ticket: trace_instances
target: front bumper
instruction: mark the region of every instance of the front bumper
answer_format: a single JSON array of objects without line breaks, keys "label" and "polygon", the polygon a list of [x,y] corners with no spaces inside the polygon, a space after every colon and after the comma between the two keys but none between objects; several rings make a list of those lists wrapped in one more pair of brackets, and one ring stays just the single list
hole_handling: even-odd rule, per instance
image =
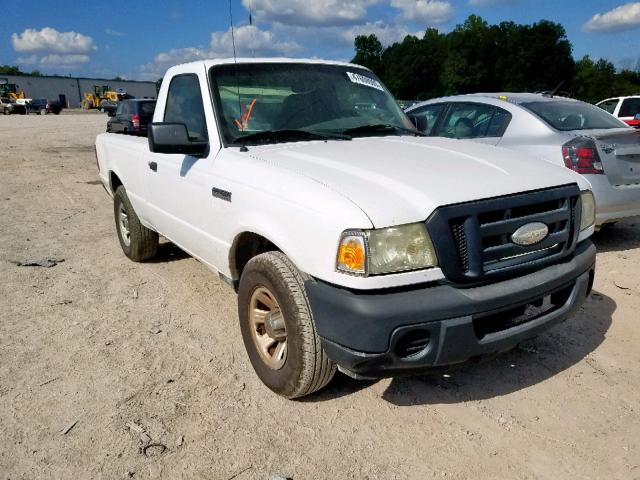
[{"label": "front bumper", "polygon": [[611,184],[605,175],[585,175],[591,184],[593,193],[596,201],[596,225],[598,226],[625,218],[637,216],[640,216],[640,184],[624,186],[615,186]]},{"label": "front bumper", "polygon": [[365,292],[348,290],[310,279],[305,285],[317,330],[326,353],[343,371],[356,377],[373,378],[422,371],[435,367],[454,364],[508,350],[566,318],[576,310],[592,289],[595,264],[595,248],[590,240],[585,240],[576,247],[573,257],[566,261],[523,276],[492,284],[464,289],[445,284],[392,291]]}]

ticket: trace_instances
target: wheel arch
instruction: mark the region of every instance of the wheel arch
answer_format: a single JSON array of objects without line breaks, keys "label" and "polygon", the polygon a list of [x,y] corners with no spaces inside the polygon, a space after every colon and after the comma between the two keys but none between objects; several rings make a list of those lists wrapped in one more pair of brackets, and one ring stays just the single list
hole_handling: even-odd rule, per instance
[{"label": "wheel arch", "polygon": [[277,244],[265,236],[252,231],[243,231],[235,236],[230,248],[228,261],[232,280],[236,288],[243,270],[250,260],[259,254],[271,251],[279,251],[285,253]]},{"label": "wheel arch", "polygon": [[112,194],[114,194],[118,187],[123,185],[123,183],[120,179],[116,172],[115,173],[113,170],[109,172],[109,183],[110,189]]}]

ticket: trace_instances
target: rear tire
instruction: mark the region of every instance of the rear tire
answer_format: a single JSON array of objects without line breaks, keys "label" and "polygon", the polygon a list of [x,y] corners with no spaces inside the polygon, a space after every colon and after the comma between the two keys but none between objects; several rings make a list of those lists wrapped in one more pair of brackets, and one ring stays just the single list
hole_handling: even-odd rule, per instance
[{"label": "rear tire", "polygon": [[[268,252],[252,258],[245,267],[240,280],[238,295],[239,318],[244,344],[253,367],[260,380],[275,393],[289,399],[306,396],[324,387],[334,376],[337,366],[326,356],[317,333],[304,286],[304,282],[308,277],[297,269],[289,259],[282,252]],[[272,317],[284,323],[279,331],[273,324],[266,325]],[[283,359],[276,356],[283,341],[285,345]],[[260,347],[266,339],[267,345],[271,342],[277,342],[265,349]],[[271,358],[270,348],[274,352]]]},{"label": "rear tire", "polygon": [[159,243],[159,236],[157,232],[149,229],[142,225],[129,200],[124,186],[119,186],[116,191],[114,197],[114,214],[116,229],[121,247],[126,256],[132,260],[140,263],[153,257],[157,254]]}]

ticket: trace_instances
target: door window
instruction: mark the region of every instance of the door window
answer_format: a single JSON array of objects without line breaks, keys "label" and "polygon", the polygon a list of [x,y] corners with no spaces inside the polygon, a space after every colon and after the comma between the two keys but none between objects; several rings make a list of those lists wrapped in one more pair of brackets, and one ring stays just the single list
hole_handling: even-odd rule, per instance
[{"label": "door window", "polygon": [[613,100],[609,100],[599,103],[597,106],[601,108],[611,114],[614,114],[614,112],[619,100],[617,99],[611,99]]},{"label": "door window", "polygon": [[436,134],[434,135],[461,139],[495,137],[501,137],[506,129],[511,119],[511,114],[507,111],[501,108],[490,105],[473,103],[451,103],[444,119],[439,125]]},{"label": "door window", "polygon": [[202,96],[197,75],[193,74],[187,74],[185,75],[179,75],[173,78],[169,87],[165,111],[164,121],[171,123],[182,123],[186,125],[191,140],[206,141],[208,137]]},{"label": "door window", "polygon": [[445,104],[432,104],[410,111],[409,115],[413,117],[419,117],[421,120],[421,130],[428,135],[432,135],[438,119],[445,107]]}]

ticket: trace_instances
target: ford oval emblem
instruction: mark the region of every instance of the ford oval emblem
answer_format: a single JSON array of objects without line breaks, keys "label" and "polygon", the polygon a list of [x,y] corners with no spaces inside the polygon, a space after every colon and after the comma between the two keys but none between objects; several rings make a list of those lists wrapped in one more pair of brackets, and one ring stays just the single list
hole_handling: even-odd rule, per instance
[{"label": "ford oval emblem", "polygon": [[517,229],[511,236],[512,243],[522,246],[529,246],[540,242],[546,238],[548,234],[548,228],[546,224],[539,222],[533,222],[524,225]]}]

